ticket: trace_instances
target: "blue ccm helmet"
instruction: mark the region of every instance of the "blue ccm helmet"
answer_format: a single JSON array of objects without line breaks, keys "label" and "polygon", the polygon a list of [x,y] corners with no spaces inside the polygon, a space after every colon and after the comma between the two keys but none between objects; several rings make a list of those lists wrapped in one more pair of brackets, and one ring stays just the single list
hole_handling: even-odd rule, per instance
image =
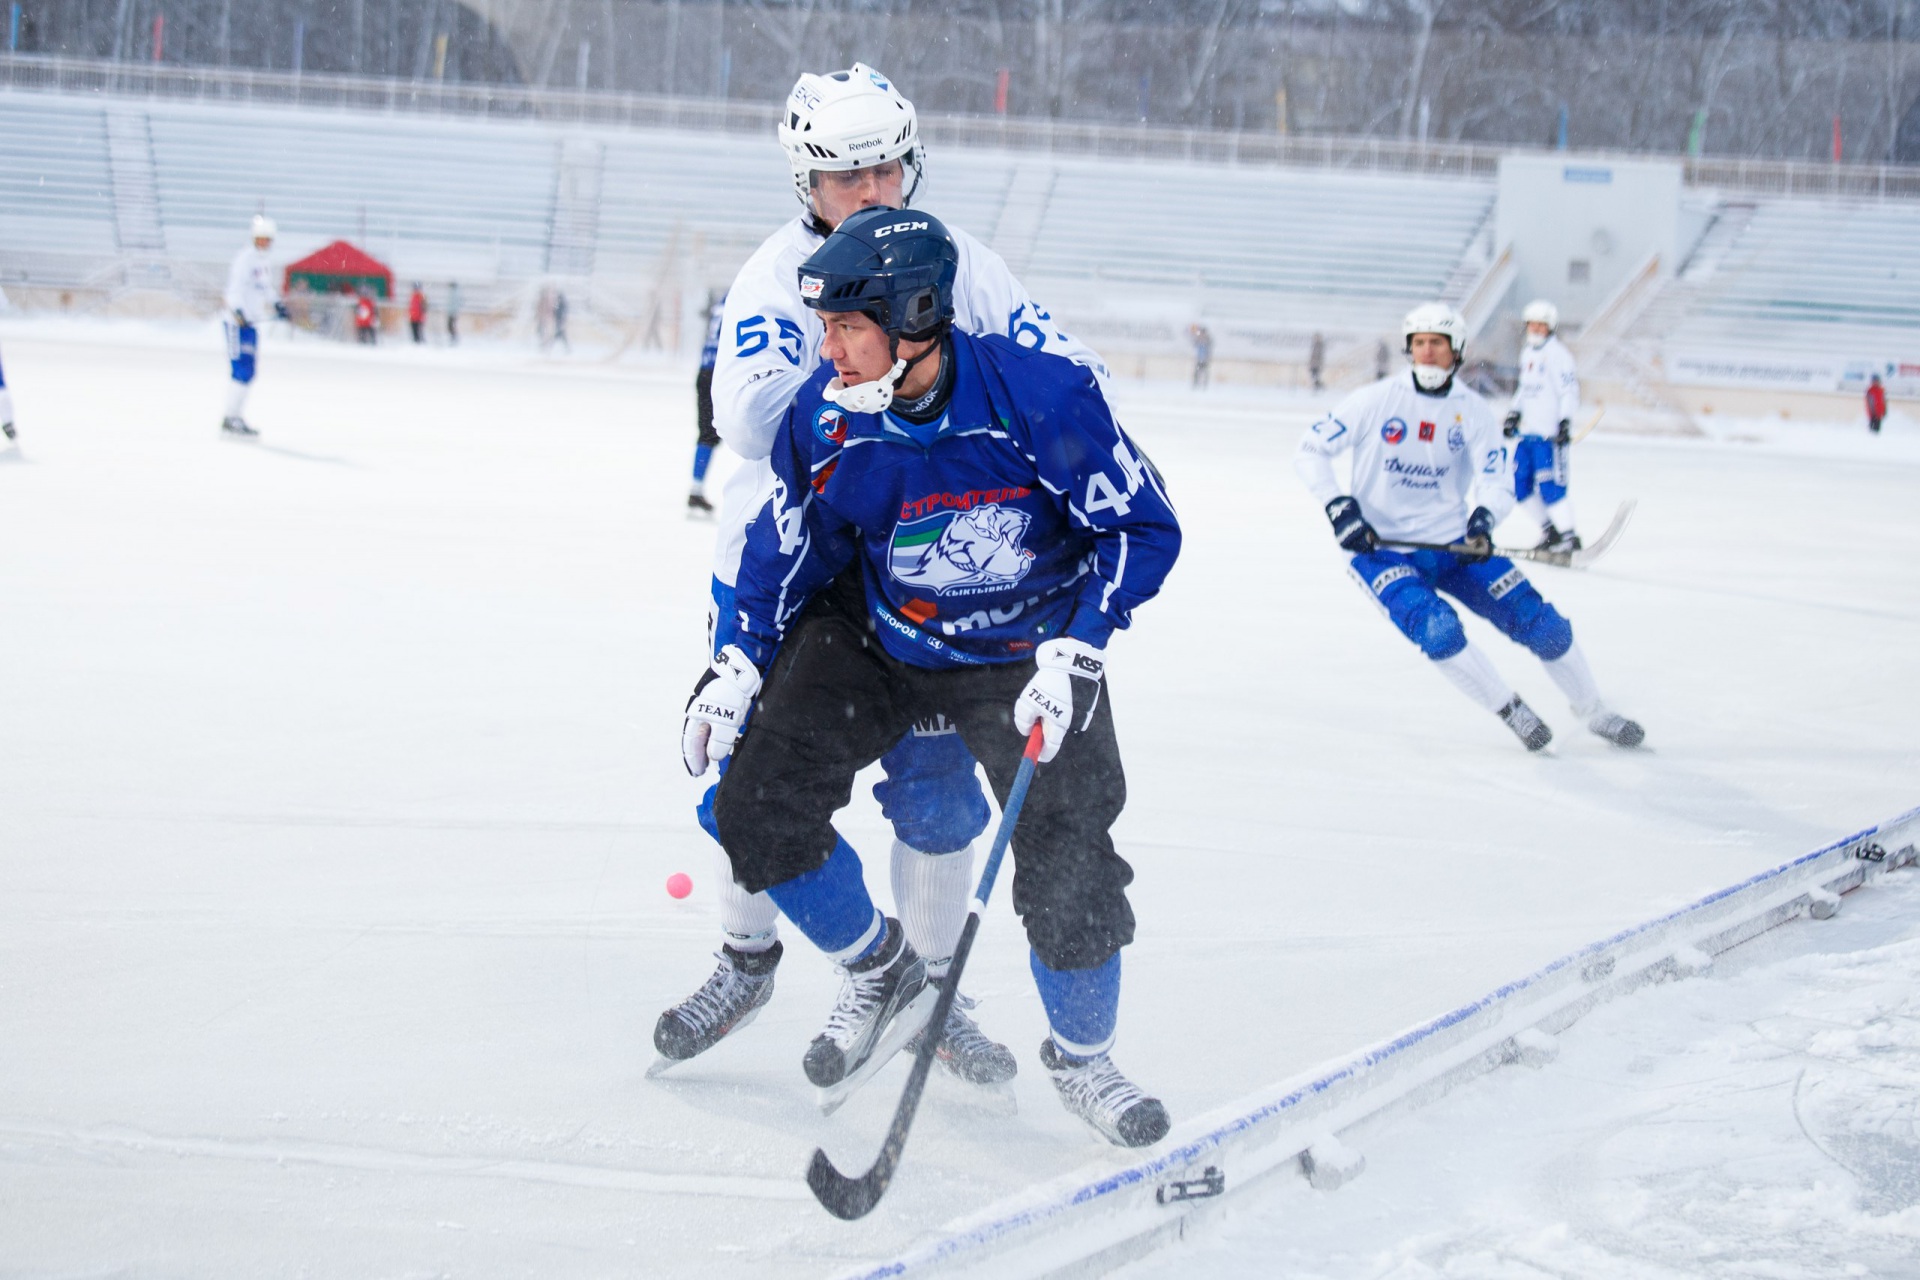
[{"label": "blue ccm helmet", "polygon": [[955,314],[953,297],[958,265],[958,247],[940,219],[921,211],[873,207],[848,217],[798,269],[800,293],[805,305],[819,312],[862,312],[879,325],[897,347],[899,340],[920,341],[939,335],[950,324]]}]

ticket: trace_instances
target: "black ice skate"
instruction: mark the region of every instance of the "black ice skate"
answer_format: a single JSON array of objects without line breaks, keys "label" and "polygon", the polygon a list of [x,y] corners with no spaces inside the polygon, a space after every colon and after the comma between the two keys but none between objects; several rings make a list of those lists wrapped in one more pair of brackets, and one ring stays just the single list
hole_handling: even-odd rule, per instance
[{"label": "black ice skate", "polygon": [[1158,1142],[1170,1130],[1170,1119],[1162,1102],[1146,1095],[1116,1068],[1107,1053],[1080,1060],[1062,1053],[1050,1037],[1039,1047],[1041,1060],[1066,1108],[1115,1145],[1138,1148]]},{"label": "black ice skate", "polygon": [[[936,1060],[950,1075],[966,1083],[983,1086],[997,1086],[1011,1081],[1017,1074],[1017,1059],[1005,1045],[993,1041],[983,1033],[967,1012],[976,1003],[963,994],[958,994],[949,1014],[940,1042],[935,1051]],[[904,1049],[910,1056],[917,1052],[923,1031],[915,1035]]]},{"label": "black ice skate", "polygon": [[1519,696],[1515,695],[1497,714],[1523,743],[1530,752],[1539,752],[1551,742],[1552,734],[1549,728]]},{"label": "black ice skate", "polygon": [[652,1077],[715,1046],[719,1041],[750,1023],[773,994],[775,972],[783,952],[782,944],[775,942],[769,949],[758,953],[741,952],[726,944],[716,954],[719,965],[703,986],[681,1003],[663,1012],[656,1023],[653,1042],[660,1056],[647,1073]]},{"label": "black ice skate", "polygon": [[1547,529],[1550,536],[1539,546],[1540,550],[1568,553],[1579,551],[1583,546],[1582,540],[1577,533],[1559,531],[1551,526]]},{"label": "black ice skate", "polygon": [[687,502],[688,514],[690,518],[710,516],[714,513],[713,504],[700,492],[689,492]]},{"label": "black ice skate", "polygon": [[1619,714],[1603,709],[1588,720],[1588,727],[1592,732],[1623,748],[1638,747],[1645,739],[1645,732],[1640,724]]},{"label": "black ice skate", "polygon": [[236,416],[229,416],[222,419],[221,430],[223,434],[238,438],[256,438],[259,433],[241,418]]},{"label": "black ice skate", "polygon": [[[887,918],[882,940],[871,956],[842,968],[843,986],[824,1031],[813,1040],[802,1062],[808,1079],[823,1090],[842,1083],[879,1055],[883,1047],[894,1053],[921,1025],[913,1022],[900,1027],[901,1015],[925,991],[930,995],[924,961],[905,941],[904,931],[897,920]],[[922,1022],[931,1009],[931,999],[920,1004]]]},{"label": "black ice skate", "polygon": [[7,440],[12,441],[16,439],[16,431],[13,422],[9,421],[0,422],[0,432],[3,432]]}]

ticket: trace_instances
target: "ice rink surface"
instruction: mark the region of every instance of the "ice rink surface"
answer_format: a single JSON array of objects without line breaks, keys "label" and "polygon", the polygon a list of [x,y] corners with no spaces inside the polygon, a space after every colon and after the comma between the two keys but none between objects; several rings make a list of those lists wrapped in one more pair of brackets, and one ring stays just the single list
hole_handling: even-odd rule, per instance
[{"label": "ice rink surface", "polygon": [[[257,445],[217,438],[224,365],[215,330],[12,319],[0,331],[23,441],[0,457],[0,1043],[0,1247],[7,1273],[190,1276],[812,1276],[891,1252],[1034,1181],[1111,1159],[1056,1103],[1033,1055],[1045,1031],[1017,922],[1000,895],[968,973],[982,1025],[1021,1056],[1017,1116],[998,1114],[937,1079],[892,1194],[860,1225],[828,1219],[800,1181],[812,1146],[864,1166],[891,1110],[900,1064],[829,1121],[819,1118],[798,1064],[836,989],[831,968],[792,933],[774,1004],[741,1036],[663,1080],[645,1081],[653,1019],[712,967],[714,858],[677,753],[681,709],[701,663],[712,529],[683,511],[693,432],[690,369],[536,358],[504,347],[414,351],[268,342],[248,416],[265,434]],[[1700,443],[1598,437],[1578,449],[1574,492],[1590,528],[1628,495],[1641,507],[1622,545],[1592,572],[1531,574],[1572,622],[1612,703],[1647,724],[1649,749],[1621,753],[1578,727],[1536,662],[1472,619],[1467,625],[1558,734],[1539,759],[1433,673],[1356,588],[1289,459],[1313,403],[1278,393],[1121,385],[1121,417],[1166,475],[1188,536],[1170,586],[1112,646],[1110,674],[1131,796],[1116,838],[1138,873],[1117,1061],[1185,1119],[1452,1007],[1569,950],[1912,805],[1920,772],[1919,427],[1736,426]],[[863,786],[842,822],[885,902],[887,832]],[[684,869],[696,892],[676,903],[662,881]]]}]

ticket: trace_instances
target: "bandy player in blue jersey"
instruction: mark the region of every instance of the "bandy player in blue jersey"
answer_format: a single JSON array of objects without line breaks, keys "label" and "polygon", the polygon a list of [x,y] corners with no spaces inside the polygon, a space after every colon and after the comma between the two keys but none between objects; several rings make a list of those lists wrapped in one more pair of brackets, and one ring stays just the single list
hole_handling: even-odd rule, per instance
[{"label": "bandy player in blue jersey", "polygon": [[[1402,322],[1411,369],[1358,389],[1308,430],[1296,455],[1297,470],[1332,522],[1355,578],[1394,623],[1469,698],[1500,717],[1532,752],[1549,744],[1552,732],[1468,638],[1445,592],[1534,654],[1590,730],[1618,746],[1635,747],[1645,738],[1641,725],[1607,708],[1571,626],[1508,559],[1492,554],[1491,532],[1515,504],[1509,446],[1486,401],[1455,378],[1465,343],[1465,321],[1451,306],[1434,302],[1415,308]],[[1393,549],[1396,542],[1459,545],[1462,551]],[[1341,486],[1332,459],[1351,454],[1351,482]]]},{"label": "bandy player in blue jersey", "polygon": [[[737,274],[724,303],[711,386],[715,430],[741,460],[721,497],[711,589],[715,624],[710,653],[726,644],[735,619],[734,580],[750,522],[765,505],[774,480],[769,457],[789,404],[819,367],[823,324],[801,295],[796,271],[846,217],[871,206],[910,206],[926,169],[913,106],[887,79],[863,64],[842,71],[799,77],[788,98],[778,131],[803,211],[766,240]],[[873,788],[894,831],[890,868],[895,904],[909,936],[936,976],[942,972],[964,922],[972,880],[974,843],[990,817],[973,758],[951,726],[933,720],[920,724],[880,761],[885,778]],[[653,1039],[663,1065],[690,1059],[747,1023],[771,996],[783,949],[778,937],[778,907],[764,894],[745,891],[729,874],[719,886],[721,941],[715,969],[692,995],[659,1015]],[[1097,355],[1059,330],[990,248],[955,229],[958,263],[952,294],[955,328],[970,334],[1002,334],[1025,346],[1060,354],[1106,377]],[[977,1085],[1001,1085],[1018,1070],[1014,1056],[973,1024],[963,995],[944,1029],[939,1061],[945,1071]],[[701,809],[702,825],[713,834],[710,792]]]},{"label": "bandy player in blue jersey", "polygon": [[690,516],[710,516],[714,509],[705,492],[705,481],[714,450],[722,443],[713,423],[712,380],[717,359],[725,296],[721,295],[709,301],[706,333],[696,380],[697,441],[692,470],[692,480],[687,502]]},{"label": "bandy player in blue jersey", "polygon": [[1005,803],[1029,728],[1042,725],[1046,745],[1014,834],[1014,895],[1051,1032],[1039,1055],[1065,1106],[1116,1145],[1143,1146],[1166,1134],[1167,1112],[1113,1065],[1123,949],[1135,927],[1125,890],[1133,875],[1108,834],[1125,801],[1124,774],[1104,683],[1108,639],[1158,590],[1179,552],[1180,528],[1158,479],[1113,418],[1090,371],[997,334],[975,338],[952,328],[959,247],[937,218],[916,210],[872,209],[849,217],[798,270],[799,292],[825,321],[824,368],[810,377],[783,419],[771,457],[776,482],[767,508],[750,527],[736,586],[737,626],[690,700],[682,748],[692,772],[731,757],[714,805],[721,840],[740,886],[769,893],[785,915],[843,970],[841,998],[802,1063],[814,1084],[829,1088],[859,1069],[930,978],[901,922],[884,916],[867,896],[859,858],[830,825],[859,771],[884,756],[914,724],[936,716],[953,726]]}]

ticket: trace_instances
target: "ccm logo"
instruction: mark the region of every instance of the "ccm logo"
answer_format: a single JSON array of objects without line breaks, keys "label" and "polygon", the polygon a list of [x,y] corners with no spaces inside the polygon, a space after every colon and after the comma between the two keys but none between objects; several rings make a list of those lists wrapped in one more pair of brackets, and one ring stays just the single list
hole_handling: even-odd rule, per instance
[{"label": "ccm logo", "polygon": [[912,222],[903,222],[880,227],[872,233],[875,238],[882,238],[900,232],[914,230],[924,230],[929,229],[929,223],[925,221],[916,221]]},{"label": "ccm logo", "polygon": [[1085,673],[1097,679],[1103,670],[1103,663],[1085,654],[1075,654],[1073,661],[1073,667]]}]

